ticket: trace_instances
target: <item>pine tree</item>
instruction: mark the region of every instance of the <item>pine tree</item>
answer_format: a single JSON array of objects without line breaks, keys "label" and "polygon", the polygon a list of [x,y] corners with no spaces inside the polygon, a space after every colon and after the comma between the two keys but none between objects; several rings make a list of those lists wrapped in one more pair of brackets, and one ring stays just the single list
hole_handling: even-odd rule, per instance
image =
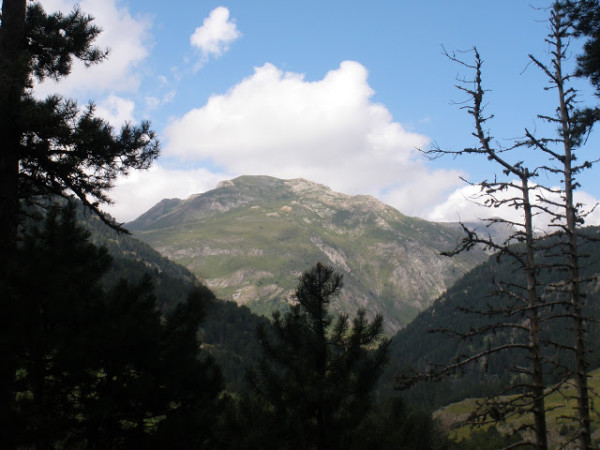
[{"label": "pine tree", "polygon": [[61,212],[54,208],[48,215],[42,229],[34,226],[26,231],[12,271],[2,278],[2,308],[14,322],[5,323],[0,332],[1,344],[10,349],[11,360],[5,365],[13,370],[10,384],[1,386],[5,397],[10,399],[0,441],[1,448],[205,448],[209,445],[217,407],[217,397],[222,387],[221,375],[211,358],[200,355],[197,331],[203,315],[203,304],[214,299],[207,289],[193,292],[164,318],[158,310],[150,278],[145,276],[137,284],[122,280],[108,290],[102,288],[102,278],[110,266],[110,258],[105,250],[90,244],[88,233],[77,225],[73,206]]},{"label": "pine tree", "polygon": [[[588,78],[596,90],[596,94],[600,96],[600,2],[597,0],[563,0],[556,2],[565,13],[576,37],[584,37],[586,40],[583,46],[583,50],[577,57],[578,66],[575,75]],[[598,120],[597,113],[594,120]]]},{"label": "pine tree", "polygon": [[[76,196],[104,221],[117,229],[122,228],[99,209],[99,203],[110,201],[107,192],[119,175],[127,174],[129,170],[147,168],[158,154],[159,146],[155,134],[146,121],[137,126],[126,124],[117,133],[104,121],[95,116],[93,104],[81,111],[75,102],[54,95],[40,101],[31,94],[34,82],[49,78],[59,79],[69,74],[73,60],[80,60],[89,65],[99,63],[106,57],[106,53],[93,46],[93,41],[101,30],[92,23],[93,19],[76,9],[66,16],[60,13],[46,14],[40,4],[23,0],[3,0],[0,23],[0,187],[0,276],[4,276],[13,268],[17,255],[17,231],[21,218],[20,209],[24,201],[35,203],[40,196]],[[12,385],[15,367],[11,348],[0,342],[0,387]],[[0,423],[10,422],[11,398],[3,388],[0,392]],[[21,305],[10,305],[3,313],[3,329],[9,329],[17,320],[11,313],[16,313]]]},{"label": "pine tree", "polygon": [[361,443],[357,430],[371,408],[371,393],[386,361],[388,340],[382,337],[382,317],[378,316],[370,323],[362,309],[350,323],[348,315],[340,315],[334,319],[328,311],[329,304],[342,287],[342,277],[331,268],[319,263],[301,276],[295,295],[296,302],[287,314],[274,313],[272,328],[259,328],[259,339],[265,355],[256,369],[248,373],[253,395],[249,401],[250,414],[260,418],[261,430],[255,437],[263,448],[300,449],[348,449]]},{"label": "pine tree", "polygon": [[106,222],[117,228],[118,224],[100,211],[98,204],[110,201],[107,193],[117,177],[131,170],[147,168],[158,154],[159,148],[155,135],[147,121],[137,126],[125,123],[117,134],[106,121],[95,116],[93,104],[81,110],[75,102],[54,95],[39,101],[32,94],[33,83],[48,78],[60,79],[68,75],[75,58],[88,65],[100,62],[108,55],[92,45],[100,31],[91,18],[77,9],[67,15],[60,13],[47,14],[39,3],[29,3],[25,0],[3,0],[0,26],[0,141],[3,147],[0,156],[0,253],[10,256],[15,246],[17,234],[19,203],[22,199],[32,200],[41,195],[74,195]]},{"label": "pine tree", "polygon": [[[87,234],[82,229],[75,227],[72,211],[65,213],[64,220],[59,219],[57,211],[53,210],[47,217],[42,229],[34,227],[27,231],[22,245],[8,270],[0,278],[2,285],[1,305],[3,321],[0,333],[1,344],[4,351],[3,368],[9,372],[8,380],[0,385],[3,397],[9,400],[1,405],[8,424],[3,428],[0,443],[3,448],[28,445],[44,448],[47,443],[65,438],[64,431],[74,426],[73,418],[77,415],[77,406],[67,399],[78,393],[75,387],[89,377],[85,370],[90,367],[90,355],[86,332],[94,321],[96,313],[94,306],[99,302],[98,282],[101,276],[109,268],[110,258],[106,252],[86,243]],[[72,380],[65,384],[64,376]]]}]

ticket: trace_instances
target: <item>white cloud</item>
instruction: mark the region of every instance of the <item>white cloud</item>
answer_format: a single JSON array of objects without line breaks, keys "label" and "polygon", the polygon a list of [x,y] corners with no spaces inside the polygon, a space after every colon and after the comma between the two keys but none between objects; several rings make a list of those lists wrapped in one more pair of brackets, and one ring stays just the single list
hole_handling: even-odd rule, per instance
[{"label": "white cloud", "polygon": [[161,104],[161,100],[157,97],[153,96],[147,96],[145,100],[146,105],[148,109],[153,110],[157,109]]},{"label": "white cloud", "polygon": [[148,210],[162,199],[169,198],[185,198],[194,193],[200,193],[215,188],[219,181],[232,178],[231,174],[221,173],[213,173],[205,169],[187,170],[179,170],[167,169],[155,163],[148,171],[135,171],[118,181],[114,189],[110,191],[110,196],[115,203],[111,205],[104,205],[103,209],[121,222],[131,221]]},{"label": "white cloud", "polygon": [[131,100],[122,98],[115,95],[111,95],[96,106],[96,114],[109,122],[114,128],[118,129],[126,122],[134,123],[134,117],[133,113],[135,108],[135,103]]},{"label": "white cloud", "polygon": [[319,81],[309,82],[300,74],[281,71],[270,63],[256,69],[254,73],[224,94],[212,96],[204,106],[190,111],[170,124],[164,132],[165,155],[179,158],[183,161],[207,161],[233,174],[267,174],[282,178],[302,177],[325,184],[339,191],[352,194],[373,194],[408,214],[421,215],[443,199],[445,192],[458,184],[458,172],[428,169],[416,148],[427,147],[428,138],[408,131],[393,119],[384,105],[372,102],[373,91],[367,81],[367,70],[357,62],[346,61]]},{"label": "white cloud", "polygon": [[[45,81],[36,87],[36,95],[43,96],[53,93],[58,93],[69,96],[82,96],[90,92],[96,94],[100,91],[118,92],[123,91],[135,91],[140,82],[139,64],[149,55],[149,44],[148,40],[151,23],[147,17],[133,17],[120,0],[82,0],[79,4],[83,12],[94,17],[94,23],[101,28],[102,32],[95,41],[95,45],[102,49],[109,49],[108,59],[87,69],[80,61],[75,61],[71,74],[66,78],[58,82],[50,79]],[[65,12],[70,12],[73,8],[74,2],[67,0],[44,0],[43,7],[49,13],[59,10]]]},{"label": "white cloud", "polygon": [[230,48],[228,46],[242,35],[236,27],[235,21],[229,19],[230,12],[227,8],[221,6],[212,10],[208,17],[204,19],[202,26],[195,29],[194,33],[190,36],[190,44],[194,47],[198,48],[202,53],[203,57],[207,58],[211,56],[219,57]]},{"label": "white cloud", "polygon": [[170,90],[163,96],[162,101],[164,103],[169,103],[173,101],[176,95],[176,91],[174,90]]},{"label": "white cloud", "polygon": [[488,208],[482,205],[483,200],[480,187],[476,185],[466,185],[453,191],[444,202],[436,206],[427,216],[428,219],[437,222],[456,222],[460,221],[464,222],[477,221],[482,219],[500,216],[513,221],[520,221],[520,215],[519,211],[512,208],[505,207],[501,209],[492,208]]},{"label": "white cloud", "polygon": [[164,104],[172,102],[176,94],[176,90],[169,91],[160,98],[153,96],[147,96],[145,99],[146,107],[150,110],[154,110],[158,108]]},{"label": "white cloud", "polygon": [[[488,208],[482,205],[485,200],[478,185],[467,185],[453,191],[444,202],[436,206],[426,218],[432,221],[441,222],[455,222],[459,221],[466,222],[496,217],[500,217],[513,222],[522,222],[522,210],[506,205],[499,208]],[[592,209],[599,201],[583,191],[575,191],[575,201],[582,204],[582,211],[591,211],[585,219],[585,225],[600,225],[600,209]],[[561,202],[560,195],[553,193],[537,189],[532,192],[531,199],[534,205],[542,204],[538,197],[544,198],[557,203]],[[548,229],[550,218],[548,214],[537,211],[534,220],[534,226],[540,230]],[[497,199],[504,199],[520,196],[520,192],[513,190],[495,194]]]}]

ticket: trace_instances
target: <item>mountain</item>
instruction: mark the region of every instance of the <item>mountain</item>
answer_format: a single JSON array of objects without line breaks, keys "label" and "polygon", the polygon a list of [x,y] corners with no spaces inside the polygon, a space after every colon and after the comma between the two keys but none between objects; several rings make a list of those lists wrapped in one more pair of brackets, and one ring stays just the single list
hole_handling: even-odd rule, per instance
[{"label": "mountain", "polygon": [[[204,302],[203,307],[205,315],[199,330],[203,350],[212,356],[222,371],[226,387],[229,392],[239,392],[243,389],[246,370],[260,355],[261,349],[255,332],[259,324],[265,325],[268,319],[253,314],[248,308],[217,299],[208,288],[202,285],[190,271],[164,257],[147,244],[130,235],[119,233],[108,227],[94,214],[78,203],[78,221],[91,233],[90,241],[96,245],[106,247],[113,260],[111,268],[102,281],[107,288],[113,287],[121,278],[136,284],[147,274],[151,277],[158,306],[163,313],[167,313],[179,302],[184,300],[192,289],[201,289]],[[39,211],[35,214],[39,217],[44,213]],[[65,203],[61,200],[54,200],[58,203]]]},{"label": "mountain", "polygon": [[[443,329],[464,332],[486,325],[514,321],[522,316],[515,315],[509,318],[500,316],[491,317],[464,311],[485,310],[488,304],[498,308],[507,303],[508,299],[492,294],[497,284],[509,281],[515,284],[525,285],[524,274],[510,258],[491,257],[466,274],[422,312],[406,327],[393,337],[390,347],[390,362],[382,379],[385,389],[392,389],[395,375],[434,365],[443,365],[503,343],[518,341],[522,342],[527,336],[518,336],[516,330],[504,330],[464,339],[431,331]],[[512,365],[528,365],[527,353],[514,351],[499,353],[466,367],[460,376],[448,377],[438,382],[418,383],[402,395],[411,402],[434,408],[470,397],[483,397],[507,385],[515,374],[509,370]],[[590,282],[583,284],[588,300],[584,312],[590,319],[587,323],[587,336],[591,351],[588,356],[589,369],[600,368],[600,353],[595,351],[593,342],[600,342],[600,303],[596,301],[600,292],[600,227],[588,227],[581,230],[581,234],[588,236],[579,243],[582,257],[581,278]],[[571,322],[561,317],[557,306],[555,318],[543,322],[540,340],[558,342],[572,346]],[[543,348],[543,355],[551,361],[560,361],[567,365],[571,364],[572,355],[551,344]],[[557,283],[557,276],[562,276],[558,270],[539,270],[538,279],[542,284]],[[551,372],[552,364],[548,363],[545,383],[557,382],[561,375],[560,371]],[[550,241],[545,241],[539,248],[550,247]]]},{"label": "mountain", "polygon": [[461,276],[485,258],[482,252],[471,252],[456,258],[441,257],[440,252],[451,249],[463,234],[457,227],[437,224],[406,216],[370,196],[351,196],[335,192],[325,186],[302,179],[285,180],[264,176],[244,176],[220,183],[216,189],[187,198],[163,200],[126,227],[169,259],[185,266],[221,298],[230,299],[262,315],[286,307],[296,285],[298,276],[318,261],[331,265],[343,275],[345,284],[340,300],[333,302],[332,310],[353,315],[359,307],[365,308],[371,316],[377,313],[384,315],[386,332],[392,333],[403,327]]}]

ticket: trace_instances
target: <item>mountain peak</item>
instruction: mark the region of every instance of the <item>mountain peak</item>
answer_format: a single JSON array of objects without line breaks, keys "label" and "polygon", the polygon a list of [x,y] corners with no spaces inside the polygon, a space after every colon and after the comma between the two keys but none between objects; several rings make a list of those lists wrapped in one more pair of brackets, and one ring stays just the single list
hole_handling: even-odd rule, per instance
[{"label": "mountain peak", "polygon": [[216,189],[181,200],[162,201],[127,227],[140,238],[148,242],[164,255],[188,268],[220,297],[248,305],[255,312],[267,314],[276,309],[285,308],[297,282],[298,275],[319,261],[329,264],[344,275],[346,288],[334,309],[340,312],[353,313],[363,306],[370,316],[379,313],[384,316],[386,330],[393,333],[425,308],[459,276],[484,258],[475,252],[456,258],[442,257],[439,252],[453,248],[461,236],[460,231],[419,219],[408,217],[371,196],[361,195],[354,196],[336,192],[324,185],[300,178],[287,180],[266,176],[242,176],[221,182]]}]

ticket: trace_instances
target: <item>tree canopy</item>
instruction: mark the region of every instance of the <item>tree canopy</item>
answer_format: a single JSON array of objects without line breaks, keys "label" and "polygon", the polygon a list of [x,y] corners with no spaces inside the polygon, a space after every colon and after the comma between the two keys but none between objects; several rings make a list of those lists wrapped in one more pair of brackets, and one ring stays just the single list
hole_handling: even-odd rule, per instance
[{"label": "tree canopy", "polygon": [[3,146],[0,155],[0,199],[3,205],[0,215],[0,248],[8,253],[14,248],[17,233],[19,201],[32,200],[41,195],[75,196],[113,227],[120,227],[99,209],[99,204],[109,202],[108,192],[119,175],[126,175],[131,169],[147,169],[159,152],[158,140],[147,121],[137,125],[125,123],[117,133],[105,120],[95,116],[93,103],[82,109],[73,101],[54,95],[41,100],[34,95],[35,84],[47,78],[61,79],[70,73],[74,60],[81,60],[87,65],[99,63],[107,56],[107,52],[94,46],[93,42],[101,30],[93,24],[93,18],[76,8],[68,15],[58,12],[47,14],[38,2],[29,3],[25,0],[3,0],[0,27],[0,140]]},{"label": "tree canopy", "polygon": [[360,443],[359,427],[369,412],[372,401],[371,395],[387,357],[388,340],[382,336],[382,317],[378,316],[371,322],[367,321],[365,311],[361,310],[352,321],[347,315],[339,315],[334,319],[328,311],[328,306],[342,288],[342,277],[331,268],[319,263],[301,275],[295,295],[295,303],[287,314],[274,313],[272,327],[259,328],[259,339],[265,355],[256,369],[248,372],[253,395],[249,399],[250,410],[258,415],[262,428],[256,442],[264,441],[268,435],[268,445],[281,449],[347,449]]},{"label": "tree canopy", "polygon": [[201,448],[209,438],[215,419],[217,397],[222,388],[221,374],[210,357],[199,355],[198,327],[203,316],[203,304],[214,299],[207,289],[194,291],[163,318],[157,307],[150,277],[144,277],[135,283],[121,280],[109,289],[102,288],[102,278],[112,262],[106,251],[89,243],[89,234],[76,223],[74,208],[70,207],[62,211],[55,208],[49,213],[42,227],[33,226],[26,232],[12,270],[1,278],[3,321],[0,331],[0,340],[7,353],[2,365],[13,371],[10,383],[0,386],[9,403],[4,405],[6,420],[2,435],[2,448],[145,448],[170,441],[177,435],[177,445],[170,444],[170,448]]}]

